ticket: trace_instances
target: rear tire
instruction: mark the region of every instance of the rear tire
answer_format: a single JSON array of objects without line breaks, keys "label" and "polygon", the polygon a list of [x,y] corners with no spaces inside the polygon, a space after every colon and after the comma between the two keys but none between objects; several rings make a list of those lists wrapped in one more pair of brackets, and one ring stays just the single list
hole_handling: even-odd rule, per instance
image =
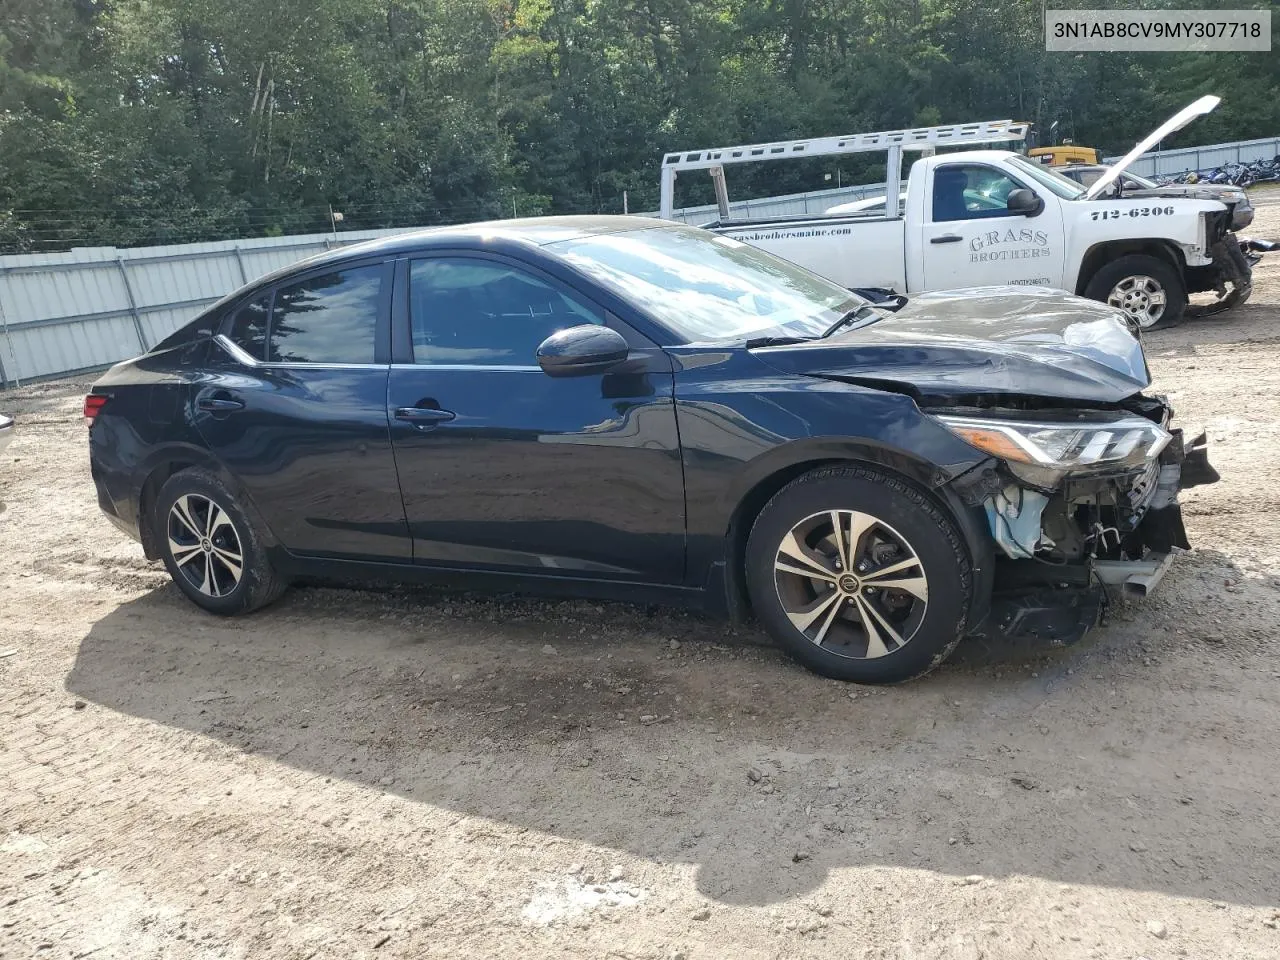
[{"label": "rear tire", "polygon": [[273,569],[259,534],[233,495],[216,475],[196,467],[174,473],[163,485],[156,499],[153,527],[162,559],[173,580],[192,602],[210,613],[227,616],[247,613],[273,602],[288,585]]},{"label": "rear tire", "polygon": [[[1164,260],[1145,254],[1126,255],[1100,268],[1086,285],[1085,296],[1108,304],[1122,311],[1143,331],[1176,326],[1182,318],[1189,301],[1182,278],[1176,269]],[[1162,303],[1155,303],[1157,297],[1164,298]]]},{"label": "rear tire", "polygon": [[953,521],[939,506],[906,481],[874,470],[849,465],[815,469],[782,488],[762,509],[749,535],[746,554],[747,585],[754,611],[774,640],[796,660],[823,677],[863,683],[895,683],[921,676],[945,661],[964,635],[973,586],[969,557]]}]

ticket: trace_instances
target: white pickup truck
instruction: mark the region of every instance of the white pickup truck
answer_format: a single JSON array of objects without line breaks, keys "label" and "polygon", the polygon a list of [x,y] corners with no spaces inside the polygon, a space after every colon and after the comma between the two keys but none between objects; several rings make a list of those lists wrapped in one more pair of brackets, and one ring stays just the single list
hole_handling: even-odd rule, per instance
[{"label": "white pickup truck", "polygon": [[[1204,97],[1169,120],[1088,189],[1017,153],[1006,150],[976,150],[939,154],[937,148],[1022,139],[1029,125],[1006,121],[667,154],[663,167],[661,216],[671,217],[676,173],[691,168],[711,171],[722,217],[707,228],[777,254],[851,288],[883,290],[907,294],[963,287],[1012,284],[1061,289],[1108,303],[1126,312],[1142,328],[1173,325],[1184,315],[1190,292],[1217,291],[1213,313],[1244,301],[1251,290],[1251,267],[1230,227],[1231,214],[1221,202],[1197,199],[1102,196],[1124,167],[1160,139],[1217,105],[1217,97]],[[724,164],[873,151],[888,153],[888,195],[899,182],[904,149],[926,153],[912,165],[901,209],[890,211],[878,206],[863,212],[764,221],[729,219]]]}]

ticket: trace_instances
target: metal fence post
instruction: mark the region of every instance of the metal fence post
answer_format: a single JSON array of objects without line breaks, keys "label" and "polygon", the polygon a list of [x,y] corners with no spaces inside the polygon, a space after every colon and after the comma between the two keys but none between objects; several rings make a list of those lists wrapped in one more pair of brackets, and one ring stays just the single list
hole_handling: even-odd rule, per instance
[{"label": "metal fence post", "polygon": [[233,245],[233,251],[234,257],[238,266],[242,284],[247,284],[249,280],[242,257],[242,252],[238,243]]},{"label": "metal fence post", "polygon": [[[5,340],[11,357],[15,365],[15,371],[14,384],[20,388],[22,382],[17,378],[16,368],[17,360],[9,330],[7,317],[0,303],[0,325],[3,329]],[[6,373],[2,358],[0,358],[0,384],[7,388],[10,382]]]},{"label": "metal fence post", "polygon": [[141,350],[145,352],[149,347],[142,326],[137,304],[122,256],[115,260],[120,272],[127,298],[130,315],[131,315]]}]

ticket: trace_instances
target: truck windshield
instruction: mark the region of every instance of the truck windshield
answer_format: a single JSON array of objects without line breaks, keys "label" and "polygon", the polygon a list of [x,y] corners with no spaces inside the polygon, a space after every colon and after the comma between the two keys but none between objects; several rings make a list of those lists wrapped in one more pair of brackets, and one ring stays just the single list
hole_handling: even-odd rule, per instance
[{"label": "truck windshield", "polygon": [[686,342],[751,339],[763,336],[818,337],[845,313],[868,301],[796,265],[738,241],[696,228],[664,224],[660,227],[589,236],[546,244],[547,248],[652,316]]},{"label": "truck windshield", "polygon": [[1050,190],[1060,198],[1070,200],[1078,199],[1086,192],[1081,186],[1070,179],[1050,169],[1037,164],[1019,155],[1009,156],[1009,163],[1026,175],[1031,177]]}]

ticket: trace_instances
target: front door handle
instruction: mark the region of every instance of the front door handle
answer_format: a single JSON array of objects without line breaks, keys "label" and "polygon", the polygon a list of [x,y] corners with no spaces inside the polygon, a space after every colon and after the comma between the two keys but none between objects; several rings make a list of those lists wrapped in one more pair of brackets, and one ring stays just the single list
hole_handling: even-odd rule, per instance
[{"label": "front door handle", "polygon": [[957,242],[961,241],[963,239],[960,235],[948,234],[932,238],[930,241],[933,244],[939,244]]},{"label": "front door handle", "polygon": [[395,409],[395,418],[406,421],[418,427],[428,427],[455,419],[455,415],[452,411],[423,407],[403,407]]}]

